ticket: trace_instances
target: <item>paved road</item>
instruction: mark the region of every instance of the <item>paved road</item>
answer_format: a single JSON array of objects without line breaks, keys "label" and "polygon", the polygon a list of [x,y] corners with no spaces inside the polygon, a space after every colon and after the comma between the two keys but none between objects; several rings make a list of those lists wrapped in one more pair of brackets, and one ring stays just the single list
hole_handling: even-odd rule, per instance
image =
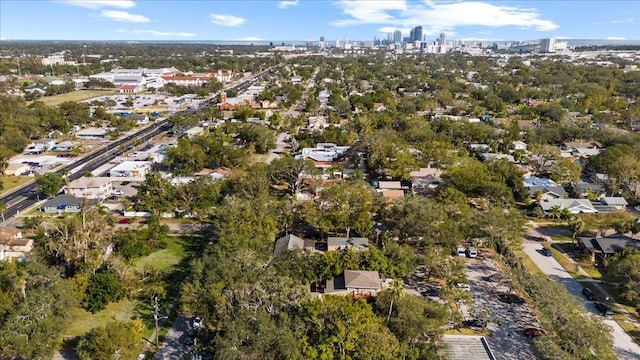
[{"label": "paved road", "polygon": [[[579,299],[588,311],[599,316],[594,306],[592,301],[588,301],[581,293],[582,285],[577,281],[552,257],[547,257],[541,254],[539,250],[543,247],[538,243],[527,241],[523,246],[526,253],[539,268],[550,278],[566,286],[567,290]],[[640,359],[640,348],[615,320],[611,319],[604,319],[604,321],[612,330],[614,345],[614,349],[619,359],[630,360],[635,360]]]},{"label": "paved road", "polygon": [[270,163],[281,155],[288,144],[286,142],[289,138],[288,134],[284,132],[283,132],[279,134],[276,145],[276,149],[272,150],[266,160],[266,163],[270,164]]},{"label": "paved road", "polygon": [[487,329],[493,333],[487,340],[497,360],[531,360],[538,359],[531,341],[524,336],[524,328],[537,325],[537,321],[527,305],[508,304],[498,301],[497,294],[510,291],[507,286],[486,281],[481,278],[500,272],[491,258],[467,259],[467,272],[469,283],[473,296],[473,304],[469,310],[475,309],[488,311],[488,324]]},{"label": "paved road", "polygon": [[164,341],[154,357],[154,360],[172,360],[179,359],[190,350],[190,346],[187,345],[187,341],[191,338],[188,333],[188,321],[182,314],[176,318]]}]

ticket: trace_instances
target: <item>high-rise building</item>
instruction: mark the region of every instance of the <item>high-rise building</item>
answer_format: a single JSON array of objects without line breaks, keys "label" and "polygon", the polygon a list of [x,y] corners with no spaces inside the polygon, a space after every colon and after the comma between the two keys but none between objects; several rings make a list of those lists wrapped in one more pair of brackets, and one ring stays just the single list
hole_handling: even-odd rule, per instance
[{"label": "high-rise building", "polygon": [[543,53],[551,53],[555,52],[555,39],[553,38],[545,38],[540,40],[540,52]]},{"label": "high-rise building", "polygon": [[413,43],[415,34],[415,28],[414,28],[410,30],[409,41],[407,42],[412,43]]},{"label": "high-rise building", "polygon": [[393,39],[394,43],[401,43],[402,41],[402,34],[400,30],[395,30],[393,35],[394,35]]},{"label": "high-rise building", "polygon": [[420,41],[424,40],[423,39],[422,31],[422,27],[420,26],[416,26],[413,30],[413,34],[411,37],[411,42]]},{"label": "high-rise building", "polygon": [[320,48],[324,48],[325,46],[325,37],[323,36],[320,37],[319,46]]},{"label": "high-rise building", "polygon": [[446,41],[445,34],[444,32],[443,32],[441,32],[438,41],[438,45],[445,45],[445,39]]},{"label": "high-rise building", "polygon": [[336,37],[335,46],[336,48],[340,48],[340,41],[338,37]]}]

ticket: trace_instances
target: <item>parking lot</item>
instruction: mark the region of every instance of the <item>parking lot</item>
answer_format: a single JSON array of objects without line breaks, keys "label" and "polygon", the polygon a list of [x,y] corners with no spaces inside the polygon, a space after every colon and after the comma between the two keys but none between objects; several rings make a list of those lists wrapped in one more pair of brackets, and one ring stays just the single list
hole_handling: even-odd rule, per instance
[{"label": "parking lot", "polygon": [[467,274],[473,298],[473,305],[466,311],[470,314],[481,313],[488,322],[487,328],[492,334],[487,340],[496,358],[503,360],[517,360],[536,359],[535,350],[530,339],[524,335],[524,329],[533,326],[538,326],[537,321],[530,308],[525,304],[511,304],[499,300],[499,295],[510,292],[508,280],[500,281],[487,281],[491,275],[501,272],[489,254],[481,253],[476,259],[467,259]]},{"label": "parking lot", "polygon": [[32,174],[30,175],[42,174],[46,173],[59,166],[60,165],[67,164],[76,160],[76,158],[72,157],[59,157],[56,155],[31,155],[24,154],[13,157],[9,162],[13,164],[18,164],[22,163],[30,165]]}]

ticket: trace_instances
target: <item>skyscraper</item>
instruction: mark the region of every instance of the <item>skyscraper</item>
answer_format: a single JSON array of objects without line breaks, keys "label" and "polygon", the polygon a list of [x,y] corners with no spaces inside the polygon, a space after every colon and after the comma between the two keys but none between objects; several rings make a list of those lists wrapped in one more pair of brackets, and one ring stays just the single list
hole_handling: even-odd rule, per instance
[{"label": "skyscraper", "polygon": [[411,43],[415,42],[414,41],[415,35],[415,28],[414,28],[410,30],[409,41]]},{"label": "skyscraper", "polygon": [[445,45],[445,33],[443,32],[441,32],[438,41],[438,45]]},{"label": "skyscraper", "polygon": [[413,30],[412,42],[418,41],[422,41],[423,39],[422,31],[422,27],[420,26],[416,26]]},{"label": "skyscraper", "polygon": [[402,34],[400,30],[395,30],[394,33],[394,39],[393,37],[394,43],[401,43],[402,41]]}]

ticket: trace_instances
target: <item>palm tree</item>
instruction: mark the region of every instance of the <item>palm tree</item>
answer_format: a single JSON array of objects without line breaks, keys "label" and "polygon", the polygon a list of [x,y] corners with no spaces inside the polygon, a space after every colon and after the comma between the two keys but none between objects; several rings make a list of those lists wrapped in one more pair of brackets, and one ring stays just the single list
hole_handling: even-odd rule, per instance
[{"label": "palm tree", "polygon": [[575,216],[573,216],[568,222],[569,227],[572,232],[572,237],[575,242],[576,236],[577,234],[582,232],[586,229],[586,225],[583,219],[579,217]]},{"label": "palm tree", "polygon": [[404,294],[404,285],[402,281],[394,280],[393,280],[390,287],[391,299],[388,315],[386,321],[389,322],[393,309],[394,301],[397,299],[401,298]]}]

